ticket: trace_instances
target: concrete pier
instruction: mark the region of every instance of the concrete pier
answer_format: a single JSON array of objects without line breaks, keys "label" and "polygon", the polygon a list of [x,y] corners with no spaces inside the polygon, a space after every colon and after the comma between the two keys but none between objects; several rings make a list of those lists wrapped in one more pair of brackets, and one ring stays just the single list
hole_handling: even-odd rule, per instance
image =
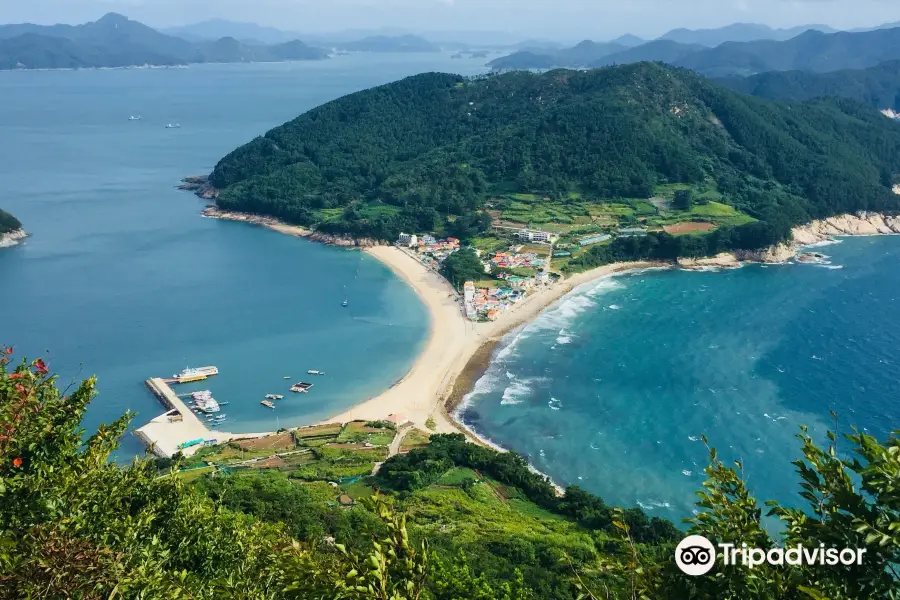
[{"label": "concrete pier", "polygon": [[151,378],[145,382],[150,391],[159,399],[167,411],[134,432],[157,456],[170,457],[179,451],[188,456],[203,446],[199,445],[181,449],[182,444],[199,439],[208,440],[215,439],[219,444],[232,439],[235,435],[211,430],[183,402],[163,378]]}]

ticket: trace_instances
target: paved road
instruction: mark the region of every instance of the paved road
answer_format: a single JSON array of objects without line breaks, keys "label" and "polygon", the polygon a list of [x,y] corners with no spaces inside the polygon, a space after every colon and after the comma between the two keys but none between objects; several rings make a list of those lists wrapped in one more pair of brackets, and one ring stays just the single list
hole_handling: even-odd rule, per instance
[{"label": "paved road", "polygon": [[[412,425],[404,425],[398,429],[397,433],[389,446],[389,451],[388,458],[394,456],[398,453],[403,439],[409,431],[413,428]],[[373,468],[371,475],[376,475],[383,463],[376,463]]]}]

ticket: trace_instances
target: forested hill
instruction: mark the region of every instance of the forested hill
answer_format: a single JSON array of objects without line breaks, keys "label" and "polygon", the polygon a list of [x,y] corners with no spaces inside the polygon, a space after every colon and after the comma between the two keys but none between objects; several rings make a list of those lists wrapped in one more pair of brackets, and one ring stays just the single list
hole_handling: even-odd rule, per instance
[{"label": "forested hill", "polygon": [[454,75],[428,73],[344,97],[314,109],[235,150],[219,162],[210,177],[223,208],[268,214],[328,231],[391,238],[401,230],[435,230],[447,216],[470,214],[494,194],[538,191],[551,198],[579,197],[580,201],[602,202],[617,198],[649,198],[660,183],[715,184],[726,202],[755,217],[753,244],[763,245],[785,237],[793,224],[839,213],[867,209],[894,211],[900,207],[900,198],[890,188],[900,169],[900,126],[863,104],[847,100],[825,100],[789,105],[738,94],[687,71],[648,62],[588,71],[516,72],[470,80]]},{"label": "forested hill", "polygon": [[803,101],[819,97],[832,96],[856,99],[878,108],[900,108],[900,61],[889,61],[867,69],[851,69],[826,73],[815,73],[800,71],[768,72],[744,78],[736,77],[718,80],[724,85],[740,92],[771,99],[793,101]]},{"label": "forested hill", "polygon": [[21,222],[15,217],[9,213],[2,210],[0,210],[0,234],[9,233],[9,232],[18,230],[22,228]]}]

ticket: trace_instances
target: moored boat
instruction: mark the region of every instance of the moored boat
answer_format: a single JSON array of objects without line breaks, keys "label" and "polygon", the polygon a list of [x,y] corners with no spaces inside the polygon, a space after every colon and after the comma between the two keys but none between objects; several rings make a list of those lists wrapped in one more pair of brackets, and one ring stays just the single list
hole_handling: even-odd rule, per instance
[{"label": "moored boat", "polygon": [[268,400],[264,400],[260,403],[264,406],[268,408],[273,409],[275,408],[275,404],[272,402]]}]

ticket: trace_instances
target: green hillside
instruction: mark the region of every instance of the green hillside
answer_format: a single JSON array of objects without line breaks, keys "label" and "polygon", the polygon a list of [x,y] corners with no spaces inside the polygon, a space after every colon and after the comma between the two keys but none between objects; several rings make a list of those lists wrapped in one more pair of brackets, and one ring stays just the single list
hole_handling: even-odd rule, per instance
[{"label": "green hillside", "polygon": [[690,578],[677,569],[672,557],[681,534],[668,522],[634,509],[619,510],[575,486],[560,494],[521,457],[468,443],[459,435],[416,435],[415,448],[385,460],[375,477],[367,474],[386,456],[395,432],[387,423],[354,423],[300,429],[205,449],[191,459],[142,459],[119,464],[109,459],[128,429],[131,413],[86,434],[80,423],[97,390],[95,378],[60,389],[43,360],[29,361],[0,346],[0,598],[106,600],[573,600],[592,599],[717,600],[722,598],[867,600],[895,598],[897,570],[900,566],[899,438],[882,441],[855,432],[822,450],[801,430],[802,456],[796,467],[802,482],[795,508],[769,502],[770,528],[780,525],[784,537],[773,537],[762,523],[763,508],[742,480],[740,464],[727,466],[712,451],[696,513],[683,526],[695,535],[767,550],[782,546],[858,548],[866,551],[864,563],[733,567],[717,564],[709,575]]},{"label": "green hillside", "polygon": [[0,234],[6,233],[23,228],[21,222],[11,214],[0,209]]},{"label": "green hillside", "polygon": [[723,202],[757,221],[741,237],[743,246],[758,247],[786,237],[791,226],[815,218],[864,209],[895,211],[900,203],[889,187],[900,170],[900,127],[862,104],[834,100],[788,105],[737,94],[689,72],[646,63],[579,72],[557,71],[541,74],[518,72],[470,80],[453,75],[428,73],[344,97],[314,109],[235,150],[219,162],[210,177],[223,208],[267,214],[330,232],[392,239],[400,230],[433,230],[509,194],[524,193],[565,203],[567,199],[598,206],[623,199],[650,199],[660,185],[679,184],[716,189]]},{"label": "green hillside", "polygon": [[817,73],[802,71],[784,71],[763,73],[745,78],[735,77],[719,80],[720,83],[737,91],[769,99],[798,102],[828,96],[854,99],[880,109],[900,107],[900,60],[885,62],[867,69],[849,69],[825,73]]}]

